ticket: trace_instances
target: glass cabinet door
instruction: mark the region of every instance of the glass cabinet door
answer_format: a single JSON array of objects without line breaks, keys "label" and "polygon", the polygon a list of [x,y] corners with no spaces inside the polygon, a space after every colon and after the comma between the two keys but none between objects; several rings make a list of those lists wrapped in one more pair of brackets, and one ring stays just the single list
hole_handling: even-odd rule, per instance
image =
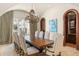
[{"label": "glass cabinet door", "polygon": [[70,12],[69,14],[68,12],[68,33],[71,34],[75,34],[76,32],[76,16],[74,12]]}]

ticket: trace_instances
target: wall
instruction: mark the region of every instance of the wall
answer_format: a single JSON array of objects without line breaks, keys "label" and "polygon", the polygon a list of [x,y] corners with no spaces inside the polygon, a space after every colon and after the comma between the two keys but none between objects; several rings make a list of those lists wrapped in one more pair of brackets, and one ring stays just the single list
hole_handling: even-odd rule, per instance
[{"label": "wall", "polygon": [[1,12],[0,15],[0,16],[5,13],[12,10],[22,10],[27,12],[28,11],[31,9],[31,4],[16,4],[10,7],[5,10],[3,11],[5,12]]},{"label": "wall", "polygon": [[27,14],[25,11],[17,10],[18,11],[14,10],[13,13],[14,18],[22,19],[26,19],[25,18]]}]

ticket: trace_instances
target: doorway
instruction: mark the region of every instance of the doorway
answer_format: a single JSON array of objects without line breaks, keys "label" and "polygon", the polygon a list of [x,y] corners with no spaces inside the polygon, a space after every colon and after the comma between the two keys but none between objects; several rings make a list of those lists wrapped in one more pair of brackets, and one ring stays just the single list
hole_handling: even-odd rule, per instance
[{"label": "doorway", "polygon": [[46,32],[45,31],[45,18],[43,18],[45,17],[41,18],[40,25],[40,31]]}]

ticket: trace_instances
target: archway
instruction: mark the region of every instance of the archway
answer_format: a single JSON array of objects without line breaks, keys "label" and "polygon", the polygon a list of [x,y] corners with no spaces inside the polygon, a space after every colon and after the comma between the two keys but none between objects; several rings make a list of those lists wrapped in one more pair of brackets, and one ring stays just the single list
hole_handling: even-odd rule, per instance
[{"label": "archway", "polygon": [[[31,36],[35,34],[31,32],[34,32],[35,30],[34,31],[29,29],[28,30],[26,28],[24,29],[25,26],[25,22],[29,23],[29,25],[28,24],[26,25],[27,28],[29,26],[29,28],[33,27],[34,28],[33,25],[31,25],[31,22],[29,23],[29,21],[26,20],[31,20],[27,18],[28,15],[27,14],[29,13],[23,10],[11,10],[6,12],[7,12],[0,16],[0,42],[1,44],[6,44],[6,43],[9,43],[10,40],[10,43],[12,43],[12,34],[13,32],[17,32],[18,31],[19,32],[20,30],[22,30],[22,32],[24,32],[24,33],[27,32],[26,34],[30,35]],[[32,34],[30,35],[30,33]],[[4,36],[6,36],[5,38]],[[25,30],[27,30],[25,31]],[[22,21],[23,20],[23,21]],[[17,28],[18,27],[18,28]],[[27,32],[28,31],[28,32]],[[9,33],[10,33],[10,34]],[[5,39],[6,38],[6,39]],[[3,40],[4,39],[4,40]]]},{"label": "archway", "polygon": [[41,18],[40,25],[40,30],[45,32],[45,18]]}]

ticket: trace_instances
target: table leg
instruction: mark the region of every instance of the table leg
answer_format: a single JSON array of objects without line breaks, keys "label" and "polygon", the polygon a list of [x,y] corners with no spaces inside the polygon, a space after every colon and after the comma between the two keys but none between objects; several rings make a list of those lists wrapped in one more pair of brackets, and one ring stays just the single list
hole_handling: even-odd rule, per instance
[{"label": "table leg", "polygon": [[42,49],[39,50],[41,54],[43,51],[43,49]]}]

